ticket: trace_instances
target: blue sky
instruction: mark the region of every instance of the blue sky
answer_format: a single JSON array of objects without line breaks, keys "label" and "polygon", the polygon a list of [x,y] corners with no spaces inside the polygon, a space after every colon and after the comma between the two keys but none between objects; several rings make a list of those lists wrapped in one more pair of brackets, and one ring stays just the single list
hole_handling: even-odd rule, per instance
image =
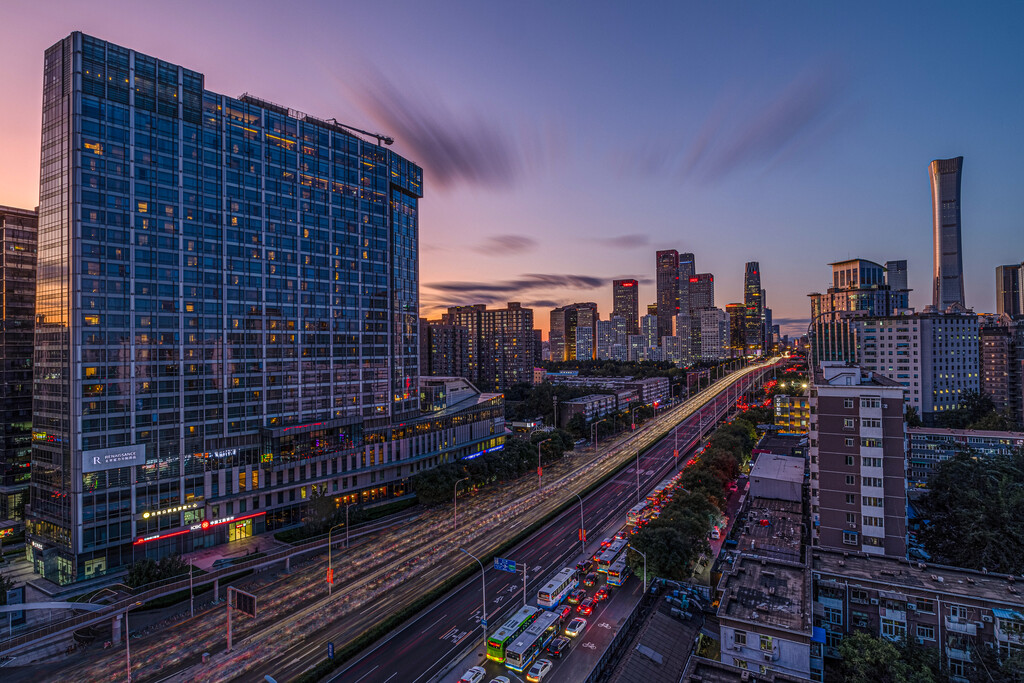
[{"label": "blue sky", "polygon": [[233,94],[247,92],[300,110],[396,136],[395,149],[424,165],[426,195],[421,204],[421,294],[425,314],[449,304],[517,300],[536,307],[539,325],[546,328],[551,305],[596,300],[603,318],[610,309],[612,278],[641,279],[641,303],[654,301],[654,251],[667,247],[696,253],[698,270],[716,274],[716,304],[740,300],[744,261],[758,260],[774,317],[797,333],[808,313],[807,293],[828,286],[828,262],[849,257],[908,260],[914,307],[930,304],[931,215],[927,165],[932,159],[964,155],[963,232],[967,303],[979,311],[994,310],[994,267],[1024,260],[1024,219],[1021,209],[1024,91],[1024,3],[942,3],[306,2],[7,2],[5,39],[0,45],[0,92],[23,107],[0,106],[0,203],[31,207],[37,201],[42,52],[72,30],[82,30],[205,73],[211,90]]}]

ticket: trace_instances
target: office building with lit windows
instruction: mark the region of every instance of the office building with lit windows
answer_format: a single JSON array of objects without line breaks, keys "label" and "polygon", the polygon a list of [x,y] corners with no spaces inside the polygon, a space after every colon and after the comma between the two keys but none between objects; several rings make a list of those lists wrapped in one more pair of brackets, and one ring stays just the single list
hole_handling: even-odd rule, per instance
[{"label": "office building with lit windows", "polygon": [[46,50],[44,66],[32,470],[27,510],[28,552],[37,572],[61,585],[106,573],[144,556],[159,557],[221,543],[299,522],[314,491],[335,496],[338,504],[406,494],[410,475],[442,461],[501,446],[504,430],[500,396],[486,394],[422,414],[419,375],[418,266],[418,201],[423,195],[422,170],[387,147],[391,140],[245,95],[235,98],[205,90],[203,74],[76,32]]},{"label": "office building with lit windows", "polygon": [[613,317],[620,317],[625,320],[626,334],[637,334],[639,330],[639,292],[638,281],[634,279],[623,279],[621,280],[613,280]]}]

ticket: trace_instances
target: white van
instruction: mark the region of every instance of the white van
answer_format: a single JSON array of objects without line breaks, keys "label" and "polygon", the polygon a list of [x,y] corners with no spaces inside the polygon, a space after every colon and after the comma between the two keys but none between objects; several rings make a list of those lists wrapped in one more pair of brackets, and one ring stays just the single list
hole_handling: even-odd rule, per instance
[{"label": "white van", "polygon": [[716,524],[713,528],[711,532],[711,537],[713,540],[717,540],[721,538],[721,533],[719,528]]}]

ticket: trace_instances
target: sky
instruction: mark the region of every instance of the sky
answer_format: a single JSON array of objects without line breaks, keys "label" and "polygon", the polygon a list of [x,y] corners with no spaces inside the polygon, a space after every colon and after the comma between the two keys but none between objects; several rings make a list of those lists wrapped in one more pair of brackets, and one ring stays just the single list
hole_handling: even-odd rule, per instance
[{"label": "sky", "polygon": [[0,52],[0,204],[29,207],[37,205],[42,57],[45,49],[75,29],[205,73],[207,89],[231,95],[251,94],[311,114],[395,137],[394,150],[424,166],[424,196],[420,204],[420,313],[432,318],[449,305],[514,301],[534,307],[537,326],[547,331],[550,307],[594,300],[603,319],[610,315],[612,279],[638,278],[642,306],[655,300],[655,250],[695,252],[698,271],[715,274],[717,306],[741,300],[744,262],[759,260],[768,305],[784,333],[801,334],[810,315],[807,294],[829,286],[830,262],[854,257],[908,261],[912,305],[919,310],[931,302],[931,201],[927,168],[931,159],[965,156],[961,197],[966,303],[981,313],[995,310],[995,266],[1024,261],[1024,163],[1024,47],[1024,3],[618,2],[424,2],[275,1],[76,2],[4,0]]}]

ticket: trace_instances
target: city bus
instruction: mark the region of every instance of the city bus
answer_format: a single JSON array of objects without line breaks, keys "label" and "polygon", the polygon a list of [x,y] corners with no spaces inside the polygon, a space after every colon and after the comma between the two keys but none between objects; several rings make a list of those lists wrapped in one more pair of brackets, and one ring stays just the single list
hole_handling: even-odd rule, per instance
[{"label": "city bus", "polygon": [[510,644],[532,624],[541,610],[532,606],[525,606],[520,609],[489,637],[487,643],[487,658],[500,663],[504,663],[506,647]]},{"label": "city bus", "polygon": [[611,587],[617,587],[622,586],[630,574],[630,569],[626,560],[626,553],[624,553],[608,568],[607,584]]},{"label": "city bus", "polygon": [[579,585],[578,574],[575,569],[565,568],[560,571],[541,588],[538,593],[537,603],[541,608],[554,609],[567,597],[569,593]]},{"label": "city bus", "polygon": [[505,666],[511,670],[521,673],[529,668],[538,655],[547,645],[559,631],[561,621],[560,614],[553,612],[541,612],[534,622],[510,645],[505,649]]},{"label": "city bus", "polygon": [[625,552],[628,543],[625,539],[614,541],[609,547],[599,554],[597,562],[597,571],[607,573],[610,566]]},{"label": "city bus", "polygon": [[648,504],[645,500],[631,508],[627,514],[627,522],[631,525],[636,526],[646,515]]}]

